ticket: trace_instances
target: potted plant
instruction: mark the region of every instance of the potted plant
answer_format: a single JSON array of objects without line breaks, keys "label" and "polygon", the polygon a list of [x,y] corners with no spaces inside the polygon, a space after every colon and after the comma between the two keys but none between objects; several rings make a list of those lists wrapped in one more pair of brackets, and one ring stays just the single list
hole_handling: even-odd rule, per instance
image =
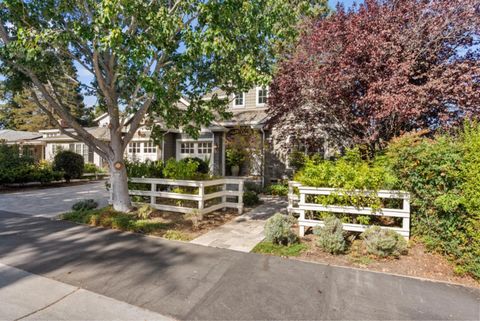
[{"label": "potted plant", "polygon": [[226,152],[226,160],[227,166],[229,166],[230,167],[232,176],[238,176],[239,174],[241,164],[243,163],[245,159],[245,155],[239,150],[235,149],[227,149]]}]

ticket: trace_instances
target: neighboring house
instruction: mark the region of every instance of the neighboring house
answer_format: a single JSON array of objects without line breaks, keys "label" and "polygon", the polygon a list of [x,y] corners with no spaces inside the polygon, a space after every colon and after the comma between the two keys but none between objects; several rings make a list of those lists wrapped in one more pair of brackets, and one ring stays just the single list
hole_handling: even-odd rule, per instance
[{"label": "neighboring house", "polygon": [[[144,161],[149,160],[167,160],[171,158],[178,160],[191,157],[197,157],[209,162],[212,172],[216,175],[230,175],[230,170],[226,168],[225,151],[225,144],[227,137],[238,127],[248,127],[258,132],[259,143],[262,147],[261,154],[255,161],[242,167],[240,175],[253,177],[265,184],[280,178],[284,171],[284,165],[275,158],[270,144],[267,144],[271,133],[264,127],[267,119],[266,106],[268,95],[268,89],[258,87],[243,93],[239,93],[229,98],[230,110],[233,115],[230,119],[216,121],[206,128],[202,128],[198,140],[190,137],[180,129],[164,128],[161,146],[156,146],[150,138],[150,131],[145,127],[140,127],[133,139],[128,145],[125,152],[125,157],[130,160]],[[45,159],[51,161],[58,150],[63,149],[71,150],[84,156],[86,162],[90,162],[100,166],[106,166],[106,162],[83,143],[76,141],[65,135],[57,129],[39,131],[43,134],[43,140],[45,144]],[[94,120],[99,126],[86,129],[97,138],[107,141],[110,139],[108,130],[109,118],[108,114],[103,114]],[[185,108],[189,105],[187,100],[181,99],[178,104],[178,108]],[[215,92],[221,99],[227,96],[218,90],[204,99],[210,99]],[[125,126],[128,130],[128,119]]]},{"label": "neighboring house", "polygon": [[20,151],[24,154],[30,155],[36,160],[40,160],[44,159],[44,149],[45,143],[41,139],[43,134],[36,132],[18,131],[7,129],[3,129],[5,130],[0,130],[0,142],[6,143],[8,145],[19,145]]}]

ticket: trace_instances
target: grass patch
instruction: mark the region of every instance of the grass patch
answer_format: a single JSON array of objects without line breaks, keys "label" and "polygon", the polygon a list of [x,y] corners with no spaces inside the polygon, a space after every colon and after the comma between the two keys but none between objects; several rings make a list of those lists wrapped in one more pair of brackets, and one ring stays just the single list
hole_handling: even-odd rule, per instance
[{"label": "grass patch", "polygon": [[253,253],[268,254],[280,256],[296,256],[300,255],[303,251],[307,249],[307,245],[301,243],[293,244],[289,246],[280,245],[269,242],[263,241],[255,246],[255,247],[252,251]]},{"label": "grass patch", "polygon": [[185,241],[189,241],[193,239],[193,237],[192,236],[180,231],[172,230],[167,230],[163,236],[165,238],[171,240]]},{"label": "grass patch", "polygon": [[114,211],[111,207],[105,207],[105,208],[81,211],[74,211],[66,213],[61,216],[62,219],[78,223],[87,224],[94,226],[98,226],[126,231],[148,234],[155,234],[162,233],[170,228],[172,224],[157,221],[154,219],[140,219],[134,214],[128,214]]}]

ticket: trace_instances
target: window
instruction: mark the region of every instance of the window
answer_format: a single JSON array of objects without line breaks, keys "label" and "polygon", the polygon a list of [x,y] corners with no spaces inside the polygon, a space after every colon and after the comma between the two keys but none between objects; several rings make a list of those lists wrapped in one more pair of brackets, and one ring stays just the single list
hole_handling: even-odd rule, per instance
[{"label": "window", "polygon": [[243,107],[244,105],[244,93],[235,93],[234,106],[235,107]]},{"label": "window", "polygon": [[71,143],[73,144],[69,144],[69,150],[78,154],[84,157],[85,162],[88,162],[90,159],[89,155],[90,151],[89,147],[83,143]]},{"label": "window", "polygon": [[147,153],[152,154],[157,152],[157,148],[155,144],[152,142],[145,142],[144,145],[144,153]]},{"label": "window", "polygon": [[257,106],[262,106],[266,104],[267,103],[268,93],[268,89],[266,88],[257,88]]},{"label": "window", "polygon": [[199,143],[198,144],[198,154],[211,154],[212,152],[212,143],[210,142],[201,142]]},{"label": "window", "polygon": [[130,145],[129,146],[128,151],[131,154],[137,154],[141,152],[141,147],[139,142],[132,142],[128,144]]},{"label": "window", "polygon": [[195,144],[191,142],[187,142],[185,143],[181,143],[181,147],[180,150],[181,154],[194,154],[195,152]]}]

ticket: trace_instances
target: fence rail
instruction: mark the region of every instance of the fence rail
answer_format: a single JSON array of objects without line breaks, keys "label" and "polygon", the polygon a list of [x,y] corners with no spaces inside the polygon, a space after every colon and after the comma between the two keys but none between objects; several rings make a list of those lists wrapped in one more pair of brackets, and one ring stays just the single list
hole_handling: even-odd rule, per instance
[{"label": "fence rail", "polygon": [[[288,206],[289,213],[299,213],[299,232],[300,236],[304,236],[306,227],[324,226],[323,220],[310,219],[306,219],[306,211],[317,212],[327,212],[335,214],[369,215],[376,216],[397,217],[402,219],[402,227],[396,227],[382,226],[380,227],[394,230],[403,236],[408,239],[410,234],[410,197],[409,193],[402,191],[379,190],[378,192],[357,190],[347,192],[356,195],[375,195],[382,199],[402,199],[402,209],[392,208],[383,208],[375,210],[370,207],[360,207],[336,205],[326,205],[307,202],[307,195],[330,195],[332,194],[341,195],[346,193],[338,189],[330,188],[307,187],[297,182],[289,181]],[[362,232],[372,225],[347,223],[343,223],[343,230]]]},{"label": "fence rail", "polygon": [[[148,204],[157,209],[161,210],[184,213],[190,213],[197,212],[201,214],[209,213],[224,208],[236,208],[240,214],[243,212],[243,197],[244,179],[234,179],[226,178],[204,181],[182,180],[147,178],[129,178],[129,183],[150,184],[150,190],[143,190],[133,189],[129,190],[129,196],[141,196],[150,198],[150,203],[136,202],[136,204]],[[157,201],[160,198],[177,201],[193,201],[198,203],[197,207],[167,204]],[[195,188],[196,190],[190,193],[178,193],[172,191],[172,187],[182,187]],[[208,205],[206,201],[217,199],[217,203]],[[215,187],[212,193],[208,191],[207,187]],[[164,186],[165,190],[158,190],[158,186]],[[236,197],[236,201],[231,200]],[[230,188],[237,187],[233,190]]]}]

